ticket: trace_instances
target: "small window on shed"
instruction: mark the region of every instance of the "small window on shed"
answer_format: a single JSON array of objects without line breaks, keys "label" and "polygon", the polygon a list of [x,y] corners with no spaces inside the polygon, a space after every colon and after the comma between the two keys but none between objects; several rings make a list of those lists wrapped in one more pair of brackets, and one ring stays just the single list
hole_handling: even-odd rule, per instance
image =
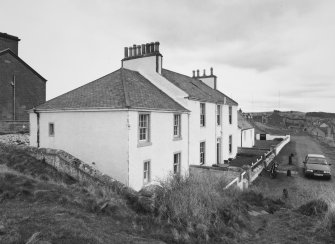
[{"label": "small window on shed", "polygon": [[49,123],[49,136],[54,136],[55,132],[55,130],[54,123]]}]

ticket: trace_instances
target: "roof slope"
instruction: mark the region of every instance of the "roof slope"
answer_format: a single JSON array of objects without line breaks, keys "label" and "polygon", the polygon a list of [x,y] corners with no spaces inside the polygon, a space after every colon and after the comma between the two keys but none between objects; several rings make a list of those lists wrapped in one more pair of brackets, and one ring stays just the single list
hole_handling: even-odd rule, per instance
[{"label": "roof slope", "polygon": [[12,55],[14,57],[25,66],[29,69],[36,75],[45,82],[48,81],[43,77],[36,71],[30,66],[25,62],[17,55],[9,49],[5,49],[5,50],[0,51],[0,56],[5,54],[8,53]]},{"label": "roof slope", "polygon": [[38,110],[60,110],[83,109],[110,108],[109,109],[133,108],[140,109],[178,111],[188,111],[186,109],[176,102],[166,94],[155,86],[149,81],[136,71],[133,71],[123,68],[98,79],[76,89],[50,100],[36,108]]},{"label": "roof slope", "polygon": [[218,103],[223,103],[226,98],[226,104],[231,105],[238,105],[236,102],[224,94],[217,90],[213,89],[200,80],[168,70],[162,68],[162,74],[165,78],[188,94],[190,99],[193,99],[207,102]]},{"label": "roof slope", "polygon": [[251,129],[254,128],[253,125],[252,125],[244,118],[242,114],[238,112],[238,127],[243,130]]}]

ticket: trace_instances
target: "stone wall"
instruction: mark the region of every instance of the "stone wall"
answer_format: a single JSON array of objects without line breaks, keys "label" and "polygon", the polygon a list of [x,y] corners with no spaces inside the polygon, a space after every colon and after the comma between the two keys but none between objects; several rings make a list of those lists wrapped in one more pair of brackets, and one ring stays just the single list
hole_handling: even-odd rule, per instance
[{"label": "stone wall", "polygon": [[29,121],[0,121],[0,133],[14,133],[25,132],[29,132]]}]

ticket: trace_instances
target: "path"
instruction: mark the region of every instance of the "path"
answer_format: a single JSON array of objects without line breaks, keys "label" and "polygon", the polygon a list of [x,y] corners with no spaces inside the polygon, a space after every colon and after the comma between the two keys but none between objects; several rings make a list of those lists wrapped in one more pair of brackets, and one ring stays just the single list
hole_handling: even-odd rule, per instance
[{"label": "path", "polygon": [[[283,209],[272,214],[251,216],[254,224],[255,235],[244,243],[334,243],[327,233],[320,228],[322,219],[317,217],[308,217],[300,214],[292,210],[313,199],[321,197],[329,201],[335,201],[335,150],[319,143],[314,139],[308,136],[302,135],[291,136],[291,141],[280,153],[276,158],[280,168],[284,169],[288,167],[288,156],[294,152],[293,167],[291,167],[299,173],[288,177],[281,172],[276,179],[271,179],[267,173],[262,173],[262,176],[257,179],[252,187],[253,188],[263,193],[263,195],[275,199],[283,199],[292,209]],[[304,178],[302,170],[304,157],[309,153],[313,153],[324,154],[330,163],[332,161],[333,179],[331,180],[316,179]],[[284,200],[283,195],[283,188],[288,189],[289,198]]]}]

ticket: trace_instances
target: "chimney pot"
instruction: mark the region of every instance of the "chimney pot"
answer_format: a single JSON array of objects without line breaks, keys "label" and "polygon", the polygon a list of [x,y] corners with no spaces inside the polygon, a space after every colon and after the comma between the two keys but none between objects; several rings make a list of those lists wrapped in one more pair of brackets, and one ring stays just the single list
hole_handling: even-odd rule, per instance
[{"label": "chimney pot", "polygon": [[133,44],[133,56],[137,56],[137,53],[136,46],[137,45]]},{"label": "chimney pot", "polygon": [[133,56],[133,52],[132,47],[129,47],[129,57],[132,57]]},{"label": "chimney pot", "polygon": [[204,68],[203,72],[203,76],[206,76],[206,70]]},{"label": "chimney pot", "polygon": [[139,44],[137,47],[137,54],[140,55],[141,55],[141,46]]},{"label": "chimney pot", "polygon": [[146,43],[146,52],[148,55],[151,51],[150,50],[150,44],[148,43]]},{"label": "chimney pot", "polygon": [[155,52],[159,52],[159,47],[160,43],[159,42],[155,42],[154,46],[155,44]]},{"label": "chimney pot", "polygon": [[145,44],[142,44],[142,55],[146,54],[145,53]]},{"label": "chimney pot", "polygon": [[210,74],[213,75],[213,68],[211,66],[210,70]]},{"label": "chimney pot", "polygon": [[124,57],[127,58],[128,56],[128,47],[125,47],[124,50]]},{"label": "chimney pot", "polygon": [[192,73],[193,73],[192,77],[195,77],[195,70],[193,70]]},{"label": "chimney pot", "polygon": [[197,69],[197,76],[195,77],[199,77],[199,69]]},{"label": "chimney pot", "polygon": [[154,42],[151,42],[150,45],[151,49],[150,47],[151,51],[151,53],[155,51],[154,48],[154,44],[155,46]]}]

